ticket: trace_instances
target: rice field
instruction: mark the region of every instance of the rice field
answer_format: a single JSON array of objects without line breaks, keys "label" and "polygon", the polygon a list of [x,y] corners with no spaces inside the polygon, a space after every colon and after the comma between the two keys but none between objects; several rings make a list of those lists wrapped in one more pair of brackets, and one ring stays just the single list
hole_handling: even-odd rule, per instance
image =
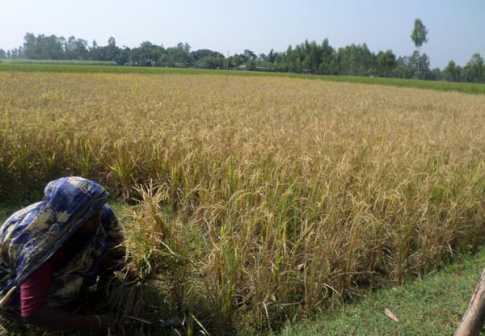
[{"label": "rice field", "polygon": [[350,83],[340,83],[280,77],[176,74],[152,75],[0,72],[0,201],[39,197],[44,183],[61,175],[81,175],[104,183],[115,198],[133,205],[122,210],[131,268],[138,275],[137,287],[127,292],[112,293],[112,305],[126,314],[140,314],[147,310],[146,292],[150,289],[150,306],[187,316],[191,322],[185,334],[252,334],[278,330],[285,321],[296,321],[360,296],[364,290],[395,284],[440,267],[461,252],[472,252],[485,243],[485,96]]},{"label": "rice field", "polygon": [[311,80],[319,80],[335,82],[353,83],[373,85],[382,85],[398,87],[406,87],[451,92],[459,92],[471,94],[485,94],[485,84],[477,83],[471,83],[439,81],[407,79],[360,76],[332,75],[321,75],[256,71],[220,70],[193,68],[149,67],[135,66],[118,66],[109,62],[69,60],[62,61],[42,60],[0,60],[0,72],[27,72],[70,73],[87,73],[128,74],[132,73],[137,74],[166,75],[166,74],[189,75],[212,75],[262,77],[272,77],[295,78]]}]

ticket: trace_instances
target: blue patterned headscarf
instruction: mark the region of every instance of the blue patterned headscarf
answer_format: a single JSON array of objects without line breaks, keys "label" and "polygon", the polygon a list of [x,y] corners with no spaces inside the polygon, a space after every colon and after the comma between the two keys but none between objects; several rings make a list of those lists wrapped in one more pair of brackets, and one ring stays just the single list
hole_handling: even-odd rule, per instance
[{"label": "blue patterned headscarf", "polygon": [[44,199],[40,202],[34,204],[15,213],[6,220],[0,228],[0,297],[12,288],[18,286],[31,274],[41,266],[62,247],[65,241],[71,237],[82,225],[95,215],[100,212],[107,201],[108,194],[104,188],[95,182],[81,177],[65,177],[51,182],[46,186]]}]

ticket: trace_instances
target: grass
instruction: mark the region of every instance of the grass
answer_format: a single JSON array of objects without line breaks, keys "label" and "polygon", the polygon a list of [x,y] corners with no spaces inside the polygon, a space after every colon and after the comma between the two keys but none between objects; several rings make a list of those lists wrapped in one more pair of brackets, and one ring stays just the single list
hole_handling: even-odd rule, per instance
[{"label": "grass", "polygon": [[88,61],[52,61],[19,60],[15,61],[0,61],[0,71],[43,72],[78,73],[128,73],[151,74],[182,74],[193,75],[197,74],[210,75],[260,76],[284,77],[306,79],[354,83],[373,85],[380,85],[426,89],[442,91],[452,91],[473,94],[485,94],[485,84],[469,83],[457,83],[441,81],[430,81],[390,78],[347,76],[314,75],[272,72],[239,71],[237,70],[213,70],[186,68],[146,67],[114,66],[108,62]]},{"label": "grass", "polygon": [[[334,336],[354,335],[371,336],[385,336],[398,335],[417,336],[452,335],[456,329],[466,309],[485,262],[485,250],[476,255],[464,257],[439,271],[427,275],[423,278],[409,283],[405,286],[380,290],[367,296],[357,303],[345,305],[334,313],[320,315],[312,320],[285,328],[279,336],[315,336],[319,335]],[[384,313],[386,308],[391,310],[398,318],[399,322],[392,321]]]},{"label": "grass", "polygon": [[[442,267],[459,254],[477,251],[485,242],[485,151],[485,96],[281,77],[227,76],[167,74],[163,76],[132,74],[0,72],[0,200],[25,197],[34,192],[38,195],[47,181],[63,175],[80,175],[100,181],[116,198],[141,201],[124,219],[130,258],[141,282],[139,286],[161,296],[156,307],[173,307],[197,326],[197,320],[214,335],[255,334],[278,329],[288,320],[299,320],[321,311],[329,311],[369,290],[399,284]],[[141,311],[145,291],[133,291],[130,307],[122,306],[124,295],[115,295],[114,307]]]}]

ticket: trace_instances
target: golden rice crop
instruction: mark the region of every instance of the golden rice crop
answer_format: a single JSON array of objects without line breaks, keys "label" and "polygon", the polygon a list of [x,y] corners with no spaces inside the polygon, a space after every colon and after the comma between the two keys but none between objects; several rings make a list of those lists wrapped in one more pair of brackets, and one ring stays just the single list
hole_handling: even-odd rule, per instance
[{"label": "golden rice crop", "polygon": [[400,283],[408,277],[436,268],[458,252],[473,250],[485,242],[485,96],[283,78],[189,75],[29,74],[0,73],[0,199],[7,199],[37,191],[47,181],[59,176],[74,174],[98,179],[119,197],[141,196],[132,187],[142,185],[141,202],[126,223],[128,249],[142,276],[155,273],[161,288],[170,288],[166,299],[216,334],[236,328],[249,332],[276,328],[283,320],[300,318],[358,294],[358,290],[391,282]]}]

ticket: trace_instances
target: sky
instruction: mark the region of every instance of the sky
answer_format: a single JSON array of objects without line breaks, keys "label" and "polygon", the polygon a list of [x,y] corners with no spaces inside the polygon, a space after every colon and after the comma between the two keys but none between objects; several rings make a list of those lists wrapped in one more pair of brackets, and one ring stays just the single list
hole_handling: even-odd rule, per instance
[{"label": "sky", "polygon": [[21,45],[26,32],[61,35],[67,37],[71,35],[104,45],[110,36],[114,36],[119,46],[135,47],[145,40],[171,47],[180,42],[188,42],[194,49],[207,48],[219,51],[226,55],[241,52],[248,48],[258,53],[267,53],[271,49],[282,52],[290,45],[301,43],[306,39],[320,41],[328,37],[332,46],[339,47],[354,43],[366,43],[372,51],[392,49],[399,56],[412,54],[414,48],[410,35],[415,18],[420,17],[429,30],[429,42],[421,49],[430,56],[432,67],[445,67],[450,58],[463,65],[477,52],[485,56],[485,0],[301,0],[247,0],[243,1],[223,0],[130,0],[2,0],[0,7],[0,48],[11,49]]}]

